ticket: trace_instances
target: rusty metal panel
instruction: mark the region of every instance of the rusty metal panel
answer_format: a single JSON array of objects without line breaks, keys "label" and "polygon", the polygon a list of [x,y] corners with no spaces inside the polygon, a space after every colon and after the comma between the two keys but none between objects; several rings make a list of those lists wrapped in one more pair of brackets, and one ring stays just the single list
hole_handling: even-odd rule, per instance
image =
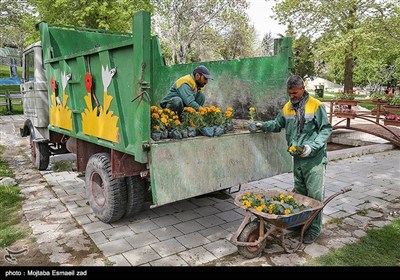
[{"label": "rusty metal panel", "polygon": [[154,205],[160,205],[220,190],[283,173],[291,171],[292,165],[291,158],[288,153],[284,133],[256,133],[240,132],[211,138],[203,137],[188,138],[180,141],[163,141],[151,143],[150,173]]}]

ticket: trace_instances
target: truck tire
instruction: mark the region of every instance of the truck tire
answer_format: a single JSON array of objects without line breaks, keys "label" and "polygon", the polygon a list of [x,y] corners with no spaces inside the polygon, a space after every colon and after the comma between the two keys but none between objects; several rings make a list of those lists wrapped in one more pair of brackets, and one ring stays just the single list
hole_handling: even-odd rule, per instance
[{"label": "truck tire", "polygon": [[46,170],[49,164],[50,153],[48,144],[44,142],[34,142],[31,136],[30,140],[31,154],[31,159],[35,167],[39,170]]},{"label": "truck tire", "polygon": [[145,200],[146,192],[146,182],[139,176],[131,176],[125,178],[127,187],[127,205],[126,210],[125,217],[129,218],[132,217],[143,209]]},{"label": "truck tire", "polygon": [[89,203],[95,215],[103,222],[107,223],[114,222],[122,218],[125,212],[127,200],[126,184],[120,178],[113,178],[111,170],[111,164],[110,155],[107,153],[97,153],[90,157],[86,167],[85,177],[86,191]]},{"label": "truck tire", "polygon": [[[259,225],[260,225],[259,221],[252,221],[246,225],[241,233],[238,238],[238,241],[243,242],[252,242],[256,241],[259,237]],[[238,246],[237,245],[239,254],[248,259],[254,258],[260,255],[266,246],[267,240],[266,238],[262,243],[257,246]]]}]

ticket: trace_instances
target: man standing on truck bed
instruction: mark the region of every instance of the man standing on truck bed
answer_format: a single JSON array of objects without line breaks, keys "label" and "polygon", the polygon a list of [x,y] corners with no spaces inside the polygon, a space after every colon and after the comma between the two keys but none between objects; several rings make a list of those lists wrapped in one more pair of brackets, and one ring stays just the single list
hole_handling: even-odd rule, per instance
[{"label": "man standing on truck bed", "polygon": [[195,68],[192,74],[186,75],[178,79],[171,87],[167,95],[163,99],[160,103],[160,108],[167,108],[178,113],[180,116],[184,107],[191,107],[197,110],[204,105],[205,99],[204,91],[204,87],[208,82],[209,79],[212,79],[209,70],[205,66],[201,65]]},{"label": "man standing on truck bed", "polygon": [[[294,75],[287,80],[287,88],[290,99],[285,105],[274,120],[256,123],[257,128],[267,132],[280,132],[283,127],[286,131],[286,138],[289,150],[293,158],[294,192],[310,197],[319,201],[323,201],[324,193],[324,175],[327,162],[327,156],[326,149],[327,141],[332,131],[332,127],[328,119],[325,107],[323,103],[309,95],[305,89],[303,80],[300,76]],[[304,241],[305,244],[311,244],[319,237],[322,225],[321,212],[312,222],[305,234]]]}]

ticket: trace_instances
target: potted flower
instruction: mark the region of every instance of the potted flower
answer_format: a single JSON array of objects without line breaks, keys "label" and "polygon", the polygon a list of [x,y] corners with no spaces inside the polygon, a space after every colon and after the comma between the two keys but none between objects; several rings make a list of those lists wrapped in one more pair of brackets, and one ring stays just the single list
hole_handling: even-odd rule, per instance
[{"label": "potted flower", "polygon": [[197,134],[197,129],[201,124],[201,118],[199,114],[194,108],[190,107],[185,107],[181,116],[182,122],[186,128],[188,136],[189,137],[195,137]]},{"label": "potted flower", "polygon": [[163,112],[156,106],[151,106],[150,111],[151,109],[151,138],[156,141],[160,140],[162,135],[162,130],[165,129],[165,125],[164,124],[161,120],[161,117],[159,111]]},{"label": "potted flower", "polygon": [[232,107],[228,107],[225,112],[225,125],[226,131],[232,131],[233,129],[233,109]]},{"label": "potted flower", "polygon": [[257,130],[256,124],[255,121],[255,117],[256,111],[255,107],[250,107],[249,110],[249,130],[252,132],[256,132]]},{"label": "potted flower", "polygon": [[183,137],[182,133],[181,132],[181,123],[178,116],[177,115],[173,115],[172,118],[169,118],[168,129],[168,134],[169,138],[178,139],[182,139]]},{"label": "potted flower", "polygon": [[384,125],[389,125],[400,126],[400,115],[388,114],[387,114],[384,120]]},{"label": "potted flower", "polygon": [[221,109],[215,106],[212,106],[208,107],[202,107],[198,110],[202,118],[202,127],[200,127],[200,131],[203,135],[211,137],[214,136],[219,136],[223,134],[225,129],[224,128],[224,117],[222,113]]},{"label": "potted flower", "polygon": [[356,111],[351,109],[345,105],[346,106],[340,107],[342,108],[338,111],[335,111],[335,116],[341,118],[348,118],[353,119],[357,116],[357,112]]}]

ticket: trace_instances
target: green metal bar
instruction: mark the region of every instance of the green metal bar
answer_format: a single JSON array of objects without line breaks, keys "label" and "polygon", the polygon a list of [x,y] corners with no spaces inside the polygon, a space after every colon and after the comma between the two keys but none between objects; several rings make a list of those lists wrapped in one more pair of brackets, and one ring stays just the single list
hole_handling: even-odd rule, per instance
[{"label": "green metal bar", "polygon": [[91,50],[87,51],[77,52],[73,54],[50,59],[44,60],[45,63],[51,63],[64,60],[72,59],[77,57],[95,54],[99,53],[99,52],[108,50],[132,45],[132,39],[128,39],[130,40],[125,40],[120,42],[116,42],[101,46]]},{"label": "green metal bar", "polygon": [[150,49],[151,45],[150,30],[150,14],[147,12],[140,12],[135,14],[133,22],[133,53],[134,61],[133,68],[133,83],[134,95],[132,99],[137,98],[133,102],[133,109],[135,112],[136,117],[132,120],[134,124],[134,130],[131,134],[135,140],[134,147],[135,160],[141,163],[146,163],[148,159],[147,151],[142,146],[150,142],[150,103],[149,96],[151,96],[150,80],[151,62]]}]

